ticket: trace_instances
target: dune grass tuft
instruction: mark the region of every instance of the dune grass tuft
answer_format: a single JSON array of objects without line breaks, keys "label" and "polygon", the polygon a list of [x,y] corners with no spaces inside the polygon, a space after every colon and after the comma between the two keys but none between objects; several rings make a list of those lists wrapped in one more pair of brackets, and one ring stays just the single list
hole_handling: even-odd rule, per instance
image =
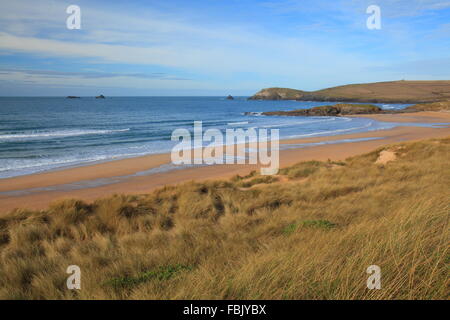
[{"label": "dune grass tuft", "polygon": [[153,270],[141,273],[136,276],[126,277],[114,278],[106,282],[105,284],[116,288],[131,287],[135,286],[150,280],[155,279],[161,281],[167,280],[183,270],[191,270],[192,267],[178,264],[176,265],[161,266],[157,270]]}]

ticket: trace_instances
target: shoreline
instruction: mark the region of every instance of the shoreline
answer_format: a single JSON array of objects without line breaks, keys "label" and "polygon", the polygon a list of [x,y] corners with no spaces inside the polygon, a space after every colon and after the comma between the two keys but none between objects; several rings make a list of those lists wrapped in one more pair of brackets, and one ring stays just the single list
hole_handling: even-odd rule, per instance
[{"label": "shoreline", "polygon": [[[170,153],[115,160],[89,165],[50,171],[28,175],[0,179],[0,215],[15,208],[42,209],[47,207],[52,201],[69,198],[75,198],[90,201],[117,193],[132,194],[149,192],[164,185],[177,184],[193,180],[199,181],[214,179],[225,179],[238,174],[245,174],[260,167],[256,165],[241,165],[235,164],[194,167],[155,173],[147,175],[132,175],[142,172],[170,163]],[[372,151],[384,145],[398,142],[411,141],[432,138],[442,138],[450,135],[450,126],[435,127],[398,126],[392,129],[362,132],[358,133],[285,140],[280,141],[280,146],[354,139],[379,138],[370,140],[351,142],[342,142],[318,145],[298,147],[280,150],[280,168],[292,165],[298,162],[312,160],[343,160],[348,157]],[[363,115],[353,115],[348,117],[365,117],[384,122],[413,123],[425,123],[450,122],[450,112],[417,112],[415,113]],[[122,176],[126,178],[119,181],[91,187],[83,187],[73,190],[64,190],[63,186],[101,179],[112,179]],[[42,190],[21,195],[9,196],[1,193],[41,188]],[[53,189],[48,187],[57,187]]]}]

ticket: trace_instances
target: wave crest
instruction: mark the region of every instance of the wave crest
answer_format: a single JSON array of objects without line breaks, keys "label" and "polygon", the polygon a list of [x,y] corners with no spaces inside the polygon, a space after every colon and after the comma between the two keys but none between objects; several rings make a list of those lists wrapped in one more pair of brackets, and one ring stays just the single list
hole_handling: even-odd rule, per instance
[{"label": "wave crest", "polygon": [[87,135],[110,134],[120,132],[125,132],[130,130],[130,127],[125,129],[109,130],[68,130],[54,131],[42,132],[24,133],[6,134],[0,135],[0,140],[33,139],[46,138],[63,137],[67,137]]}]

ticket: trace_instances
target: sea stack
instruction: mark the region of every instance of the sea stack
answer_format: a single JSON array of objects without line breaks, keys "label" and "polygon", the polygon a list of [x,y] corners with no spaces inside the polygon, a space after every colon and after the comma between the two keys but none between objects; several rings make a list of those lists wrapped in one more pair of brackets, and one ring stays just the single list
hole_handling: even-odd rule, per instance
[{"label": "sea stack", "polygon": [[234,97],[230,95],[228,95],[226,99],[229,100],[234,100]]}]

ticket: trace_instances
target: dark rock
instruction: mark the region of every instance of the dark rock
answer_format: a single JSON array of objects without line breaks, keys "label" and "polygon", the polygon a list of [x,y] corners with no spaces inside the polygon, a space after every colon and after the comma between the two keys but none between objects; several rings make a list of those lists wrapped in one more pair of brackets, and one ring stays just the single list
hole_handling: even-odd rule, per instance
[{"label": "dark rock", "polygon": [[105,99],[105,96],[101,94],[102,95],[96,96],[96,99]]},{"label": "dark rock", "polygon": [[230,100],[234,100],[234,97],[230,95],[228,95],[226,99]]},{"label": "dark rock", "polygon": [[264,112],[263,115],[293,116],[336,116],[358,114],[374,114],[383,113],[383,110],[379,107],[374,105],[366,104],[338,104],[334,105],[330,105],[314,107],[309,109],[301,109],[290,111],[282,111]]}]

